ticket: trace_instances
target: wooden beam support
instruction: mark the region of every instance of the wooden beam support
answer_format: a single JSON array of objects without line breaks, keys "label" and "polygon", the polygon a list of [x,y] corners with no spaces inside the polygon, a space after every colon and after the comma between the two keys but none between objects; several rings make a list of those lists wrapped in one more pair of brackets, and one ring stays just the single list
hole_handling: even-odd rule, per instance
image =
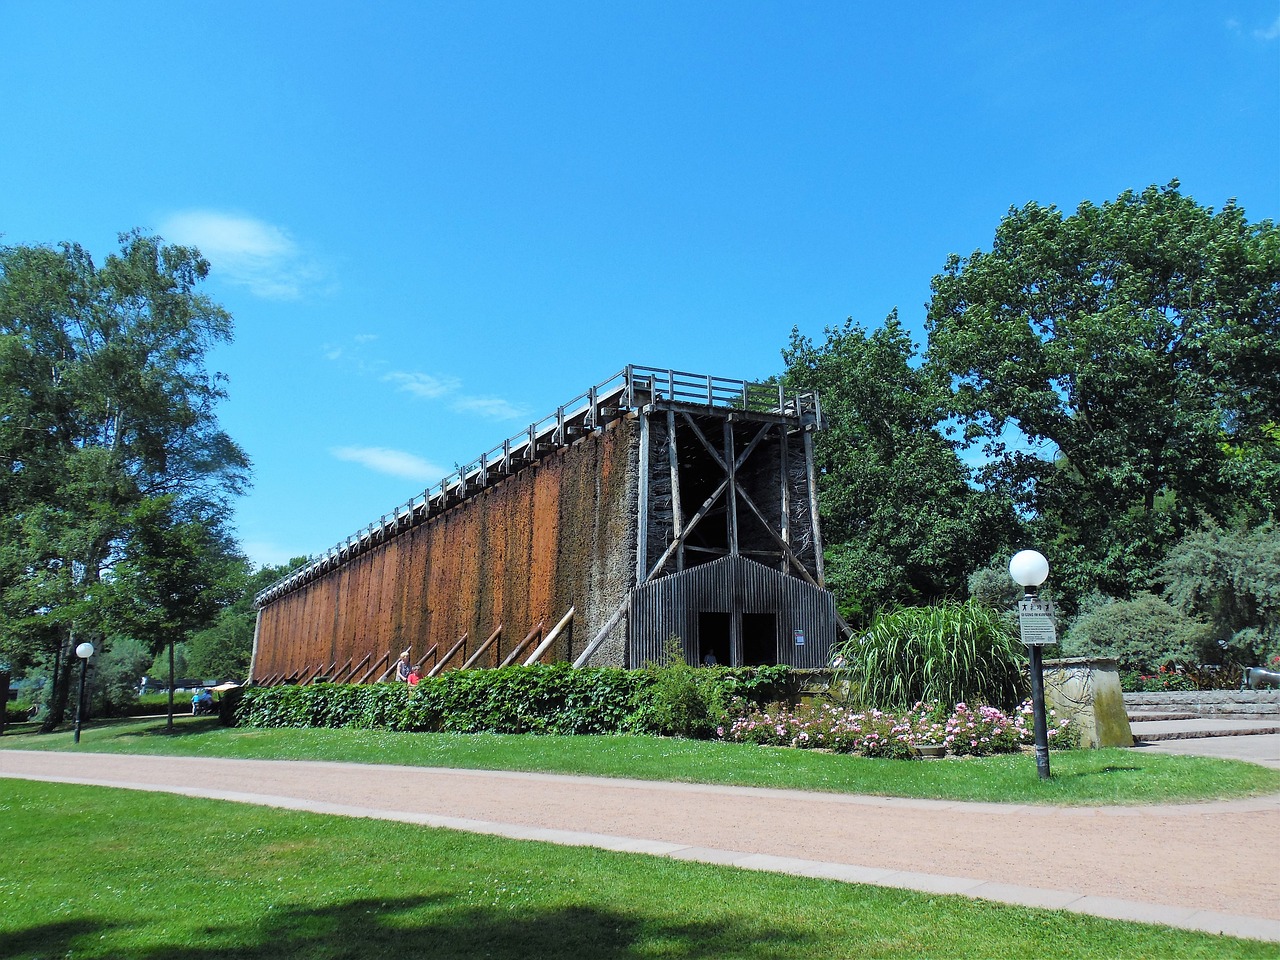
[{"label": "wooden beam support", "polygon": [[520,654],[536,636],[540,636],[543,629],[543,621],[539,621],[529,632],[521,642],[511,650],[505,659],[501,663],[499,668],[505,667],[514,663]]},{"label": "wooden beam support", "polygon": [[458,650],[464,646],[469,633],[465,632],[459,639],[439,661],[432,667],[427,676],[432,677],[436,676],[449,661]]},{"label": "wooden beam support", "polygon": [[622,602],[579,656],[574,662],[573,667],[578,668],[583,667],[601,644],[609,633],[629,609],[632,595],[628,593]]},{"label": "wooden beam support", "polygon": [[438,648],[438,643],[432,645],[419,661],[415,665],[415,669],[420,670],[427,660],[429,658],[434,658]]},{"label": "wooden beam support", "polygon": [[500,624],[471,656],[464,663],[461,669],[466,669],[470,668],[498,637],[502,629],[502,625]]},{"label": "wooden beam support", "polygon": [[673,540],[681,544],[676,550],[676,571],[684,569],[683,526],[679,474],[679,459],[674,410],[668,408],[667,415],[668,449],[671,489],[673,524],[672,532]]},{"label": "wooden beam support", "polygon": [[567,612],[525,662],[525,667],[534,664],[550,646],[573,618],[576,610],[575,606],[571,606]]},{"label": "wooden beam support", "polygon": [[390,659],[391,652],[389,651],[381,657],[359,680],[355,681],[358,684],[363,684],[385,663]]}]

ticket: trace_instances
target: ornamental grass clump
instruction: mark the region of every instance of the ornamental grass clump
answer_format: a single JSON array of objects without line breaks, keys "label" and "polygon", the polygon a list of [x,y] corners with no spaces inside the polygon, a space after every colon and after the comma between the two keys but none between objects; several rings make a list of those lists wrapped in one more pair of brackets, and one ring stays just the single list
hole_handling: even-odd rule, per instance
[{"label": "ornamental grass clump", "polygon": [[974,602],[949,602],[927,607],[902,607],[879,614],[867,631],[849,639],[840,650],[836,661],[854,699],[863,706],[903,709],[916,702],[984,702],[1011,709],[1025,695],[1026,651],[1000,612]]}]

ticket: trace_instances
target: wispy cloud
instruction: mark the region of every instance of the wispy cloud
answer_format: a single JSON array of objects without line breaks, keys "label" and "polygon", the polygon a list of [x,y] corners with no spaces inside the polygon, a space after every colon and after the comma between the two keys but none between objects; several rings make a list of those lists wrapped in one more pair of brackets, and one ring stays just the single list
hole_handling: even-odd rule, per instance
[{"label": "wispy cloud", "polygon": [[258,297],[276,300],[299,299],[306,288],[312,287],[322,279],[322,272],[304,253],[287,230],[254,218],[208,210],[189,210],[175,213],[161,223],[160,232],[168,241],[198,247],[219,274],[232,283],[245,287]]},{"label": "wispy cloud", "polygon": [[492,420],[514,420],[528,416],[527,410],[503,398],[489,395],[473,395],[462,393],[462,381],[453,376],[437,376],[425,373],[399,371],[383,375],[384,382],[394,383],[399,390],[427,400],[446,398],[450,409],[458,413],[471,414]]},{"label": "wispy cloud", "polygon": [[392,372],[383,377],[384,381],[396,384],[398,389],[425,399],[435,399],[456,392],[462,383],[455,377],[437,377],[429,374],[416,372]]},{"label": "wispy cloud", "polygon": [[450,471],[411,453],[383,447],[338,447],[330,449],[331,454],[338,459],[360,464],[374,471],[427,484],[438,480]]},{"label": "wispy cloud", "polygon": [[1278,16],[1275,21],[1265,28],[1254,30],[1253,35],[1257,38],[1266,41],[1272,41],[1280,38],[1280,16]]},{"label": "wispy cloud", "polygon": [[456,412],[472,413],[488,419],[499,420],[512,420],[528,416],[526,409],[516,406],[502,398],[490,396],[466,396],[457,398],[451,405]]}]

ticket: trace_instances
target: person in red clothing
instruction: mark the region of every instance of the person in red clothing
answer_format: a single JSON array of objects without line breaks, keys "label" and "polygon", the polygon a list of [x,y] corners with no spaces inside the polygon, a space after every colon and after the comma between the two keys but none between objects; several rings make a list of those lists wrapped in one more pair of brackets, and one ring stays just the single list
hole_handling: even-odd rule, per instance
[{"label": "person in red clothing", "polygon": [[416,686],[419,682],[421,678],[416,667],[412,667],[407,679],[408,686]]}]

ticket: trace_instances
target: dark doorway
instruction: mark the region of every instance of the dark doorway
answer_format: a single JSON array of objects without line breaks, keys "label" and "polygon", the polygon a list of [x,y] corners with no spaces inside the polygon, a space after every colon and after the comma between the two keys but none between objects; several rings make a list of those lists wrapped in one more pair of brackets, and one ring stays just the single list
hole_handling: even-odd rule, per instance
[{"label": "dark doorway", "polygon": [[721,665],[731,665],[731,634],[732,614],[723,612],[699,612],[698,617],[698,637],[697,664],[708,664],[708,654],[714,657],[714,663]]},{"label": "dark doorway", "polygon": [[742,644],[744,665],[772,665],[778,662],[777,618],[775,613],[742,613]]}]

